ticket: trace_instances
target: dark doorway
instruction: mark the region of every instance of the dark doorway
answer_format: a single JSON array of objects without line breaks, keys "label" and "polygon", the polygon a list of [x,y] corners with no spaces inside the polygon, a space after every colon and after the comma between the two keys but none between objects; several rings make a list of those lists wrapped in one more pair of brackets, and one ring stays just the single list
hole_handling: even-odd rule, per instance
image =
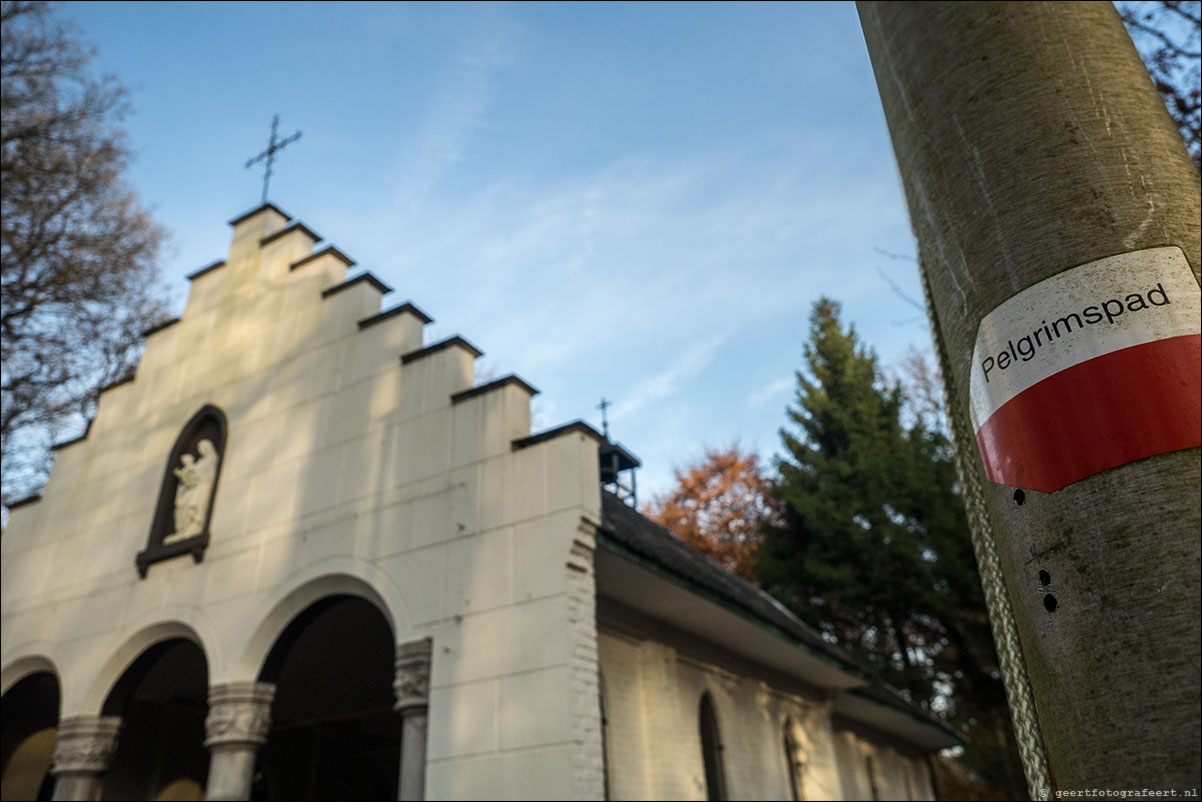
[{"label": "dark doorway", "polygon": [[208,678],[205,658],[200,646],[186,639],[170,639],[151,646],[121,675],[105,702],[102,715],[121,716],[122,725],[111,767],[102,783],[102,800],[161,799],[184,800],[203,800],[208,768],[208,752],[204,745],[204,722],[207,712]]},{"label": "dark doorway", "polygon": [[253,800],[396,800],[402,723],[394,708],[395,644],[390,624],[375,606],[355,596],[332,596],[311,605],[289,624],[269,653],[259,679],[276,685],[268,743],[259,750]]},{"label": "dark doorway", "polygon": [[38,672],[18,681],[0,700],[0,800],[50,800],[53,789],[53,778],[50,772],[57,740],[56,735],[59,716],[60,696],[58,681],[50,672]]}]

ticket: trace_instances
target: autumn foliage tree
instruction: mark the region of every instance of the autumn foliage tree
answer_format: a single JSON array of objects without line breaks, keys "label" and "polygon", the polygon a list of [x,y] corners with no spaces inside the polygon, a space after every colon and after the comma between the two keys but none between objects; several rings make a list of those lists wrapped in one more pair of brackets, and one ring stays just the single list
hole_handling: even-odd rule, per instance
[{"label": "autumn foliage tree", "polygon": [[675,470],[676,488],[672,492],[655,498],[645,512],[651,518],[688,545],[708,556],[725,569],[749,581],[754,581],[755,551],[761,539],[761,528],[765,522],[774,520],[777,514],[767,479],[763,476],[757,455],[734,444],[724,448],[708,448],[700,461],[686,468]]}]

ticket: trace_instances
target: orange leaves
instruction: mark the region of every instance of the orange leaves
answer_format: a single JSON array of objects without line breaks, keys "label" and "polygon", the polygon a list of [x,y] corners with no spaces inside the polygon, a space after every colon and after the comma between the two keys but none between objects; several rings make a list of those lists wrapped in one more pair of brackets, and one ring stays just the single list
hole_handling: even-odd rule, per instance
[{"label": "orange leaves", "polygon": [[767,481],[761,472],[758,456],[753,452],[744,452],[737,443],[725,448],[707,448],[703,459],[694,465],[675,471],[677,488],[668,494],[654,498],[644,513],[682,541],[708,556],[725,569],[754,583],[754,552],[760,541],[762,523],[776,519],[778,515]]}]

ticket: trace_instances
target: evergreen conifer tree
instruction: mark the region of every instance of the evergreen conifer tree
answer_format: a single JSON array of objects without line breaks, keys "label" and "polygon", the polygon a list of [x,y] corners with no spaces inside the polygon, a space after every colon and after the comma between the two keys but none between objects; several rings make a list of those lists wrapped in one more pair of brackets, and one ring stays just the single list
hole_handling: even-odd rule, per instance
[{"label": "evergreen conifer tree", "polygon": [[844,646],[919,705],[941,712],[971,740],[964,761],[980,782],[1004,793],[1018,778],[1004,696],[948,438],[920,413],[908,429],[902,422],[906,399],[900,387],[886,382],[875,355],[860,343],[853,328],[841,325],[839,303],[823,297],[815,304],[794,403],[786,412],[792,426],[781,431],[785,451],[773,489],[781,508],[780,524],[766,528],[757,556],[757,573],[764,588],[829,637]]},{"label": "evergreen conifer tree", "polygon": [[875,356],[858,343],[854,330],[844,330],[839,319],[839,304],[824,297],[815,305],[805,354],[806,370],[798,373],[797,403],[787,413],[796,430],[781,430],[787,456],[779,463],[780,477],[773,490],[784,506],[785,526],[770,528],[759,554],[759,574],[767,590],[786,602],[802,617],[867,660],[881,675],[921,703],[930,703],[933,691],[922,648],[932,629],[922,602],[934,580],[918,533],[899,507],[910,462],[908,441],[900,423],[902,392],[884,386]]}]

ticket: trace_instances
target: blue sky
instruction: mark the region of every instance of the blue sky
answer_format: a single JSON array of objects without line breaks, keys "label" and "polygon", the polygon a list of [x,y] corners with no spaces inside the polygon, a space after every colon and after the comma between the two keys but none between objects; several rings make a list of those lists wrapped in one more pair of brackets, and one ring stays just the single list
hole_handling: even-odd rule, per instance
[{"label": "blue sky", "polygon": [[881,107],[852,3],[487,4],[71,2],[62,11],[100,51],[96,65],[130,87],[135,113],[125,121],[135,153],[128,181],[172,234],[163,272],[181,310],[189,272],[226,255],[229,219],[259,203],[262,170],[243,168],[265,145],[273,112],[281,115],[281,133],[304,132],[278,160],[269,198],[396,289],[385,305],[411,300],[434,318],[426,341],[458,333],[485,351],[477,375],[517,373],[543,391],[534,401],[536,429],[582,418],[600,426],[599,398],[609,398],[612,436],[641,458],[640,501],[671,486],[673,468],[694,461],[706,446],[738,441],[769,458],[777,451],[813,301],[824,293],[838,299],[861,336],[888,365],[929,340],[923,316],[896,294],[882,272],[914,298],[921,296],[914,262],[881,254],[913,254],[914,246]]}]

